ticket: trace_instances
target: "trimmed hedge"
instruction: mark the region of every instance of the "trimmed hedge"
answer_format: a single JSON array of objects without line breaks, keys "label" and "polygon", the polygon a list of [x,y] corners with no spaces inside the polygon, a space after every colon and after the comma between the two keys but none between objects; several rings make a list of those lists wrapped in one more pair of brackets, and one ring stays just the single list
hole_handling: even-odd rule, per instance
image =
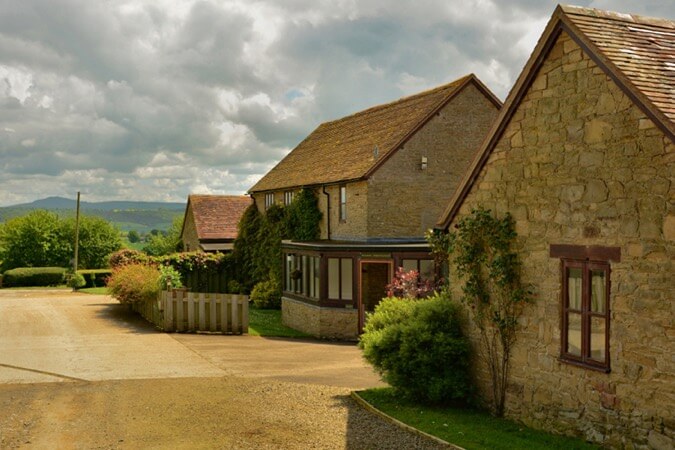
[{"label": "trimmed hedge", "polygon": [[29,268],[17,268],[6,271],[3,275],[3,286],[7,287],[51,286],[56,286],[64,283],[67,269],[58,267],[31,267]]},{"label": "trimmed hedge", "polygon": [[83,276],[86,283],[84,287],[86,288],[101,287],[105,287],[108,279],[112,274],[112,270],[108,269],[91,269],[89,270],[78,270],[77,273]]}]

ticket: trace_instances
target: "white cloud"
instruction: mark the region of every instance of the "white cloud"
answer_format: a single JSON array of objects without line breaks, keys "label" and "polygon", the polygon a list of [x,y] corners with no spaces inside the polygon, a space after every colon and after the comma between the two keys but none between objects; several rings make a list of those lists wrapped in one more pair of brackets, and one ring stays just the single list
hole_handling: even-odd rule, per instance
[{"label": "white cloud", "polygon": [[[0,4],[0,206],[51,195],[73,196],[80,189],[92,200],[131,199],[154,200],[184,200],[189,192],[243,193],[321,122],[445,83],[473,72],[504,99],[555,7],[557,0],[402,0],[395,5],[379,0],[146,0],[95,2],[84,0],[9,0]],[[581,0],[581,4],[657,16],[672,15],[672,0]]]}]

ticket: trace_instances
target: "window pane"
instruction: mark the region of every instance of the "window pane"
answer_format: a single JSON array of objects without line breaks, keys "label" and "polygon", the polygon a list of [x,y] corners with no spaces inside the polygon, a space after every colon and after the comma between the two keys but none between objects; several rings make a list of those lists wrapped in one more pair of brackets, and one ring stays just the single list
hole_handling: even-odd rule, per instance
[{"label": "window pane", "polygon": [[352,277],[353,273],[352,268],[352,260],[344,257],[341,261],[342,292],[342,299],[347,300],[351,300],[353,296],[352,294],[353,290],[353,286]]},{"label": "window pane", "polygon": [[402,262],[402,266],[405,272],[408,272],[412,270],[417,270],[417,263],[418,261],[414,259],[404,259]]},{"label": "window pane", "polygon": [[606,358],[605,352],[606,336],[606,322],[605,318],[599,317],[591,317],[591,331],[590,342],[591,358],[600,362],[604,362]]},{"label": "window pane", "polygon": [[339,263],[340,265],[339,259],[335,258],[328,258],[328,297],[332,299],[339,299]]},{"label": "window pane", "polygon": [[581,356],[581,315],[574,313],[569,313],[568,316],[567,353],[577,356]]},{"label": "window pane", "polygon": [[304,255],[302,257],[302,280],[301,293],[304,295],[308,295],[309,291],[309,280],[310,278],[309,267],[307,263],[308,257]]},{"label": "window pane", "polygon": [[568,304],[570,309],[581,310],[582,300],[582,272],[581,268],[568,268],[567,287],[568,285]]},{"label": "window pane", "polygon": [[293,256],[287,253],[286,258],[285,277],[284,290],[289,291],[291,291],[291,288],[290,275],[292,271],[292,264]]},{"label": "window pane", "polygon": [[434,280],[434,260],[420,260],[420,275],[422,280]]},{"label": "window pane", "polygon": [[604,313],[605,311],[606,287],[606,272],[603,270],[591,270],[591,312]]},{"label": "window pane", "polygon": [[313,258],[314,262],[314,292],[313,297],[318,299],[320,295],[320,260],[317,256]]}]

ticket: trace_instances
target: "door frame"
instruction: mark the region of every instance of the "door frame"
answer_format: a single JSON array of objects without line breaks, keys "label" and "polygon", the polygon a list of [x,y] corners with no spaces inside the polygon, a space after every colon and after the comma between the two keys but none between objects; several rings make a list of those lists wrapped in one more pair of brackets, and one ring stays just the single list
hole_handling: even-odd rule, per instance
[{"label": "door frame", "polygon": [[358,292],[357,296],[358,300],[357,304],[358,306],[358,333],[362,334],[365,320],[365,308],[363,304],[362,297],[363,286],[362,285],[362,275],[363,265],[372,263],[381,264],[388,264],[388,283],[390,283],[394,275],[394,258],[384,258],[380,259],[358,259],[358,280],[357,282]]}]

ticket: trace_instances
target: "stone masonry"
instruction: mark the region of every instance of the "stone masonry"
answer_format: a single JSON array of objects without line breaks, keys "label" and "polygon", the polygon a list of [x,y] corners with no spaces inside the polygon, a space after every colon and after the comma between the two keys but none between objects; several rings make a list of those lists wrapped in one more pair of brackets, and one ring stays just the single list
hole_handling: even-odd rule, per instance
[{"label": "stone masonry", "polygon": [[[675,275],[675,146],[564,31],[555,43],[462,206],[454,223],[479,205],[502,215],[508,211],[515,217],[525,282],[533,285],[537,300],[525,310],[513,358],[509,391],[507,395],[507,415],[533,426],[581,437],[616,448],[673,448],[675,433]],[[548,256],[550,244],[600,245],[621,247],[621,262],[611,263],[610,373],[601,373],[560,362],[561,273],[559,260]],[[483,366],[476,371],[486,396],[488,375]],[[462,295],[455,283],[456,298]]]}]

